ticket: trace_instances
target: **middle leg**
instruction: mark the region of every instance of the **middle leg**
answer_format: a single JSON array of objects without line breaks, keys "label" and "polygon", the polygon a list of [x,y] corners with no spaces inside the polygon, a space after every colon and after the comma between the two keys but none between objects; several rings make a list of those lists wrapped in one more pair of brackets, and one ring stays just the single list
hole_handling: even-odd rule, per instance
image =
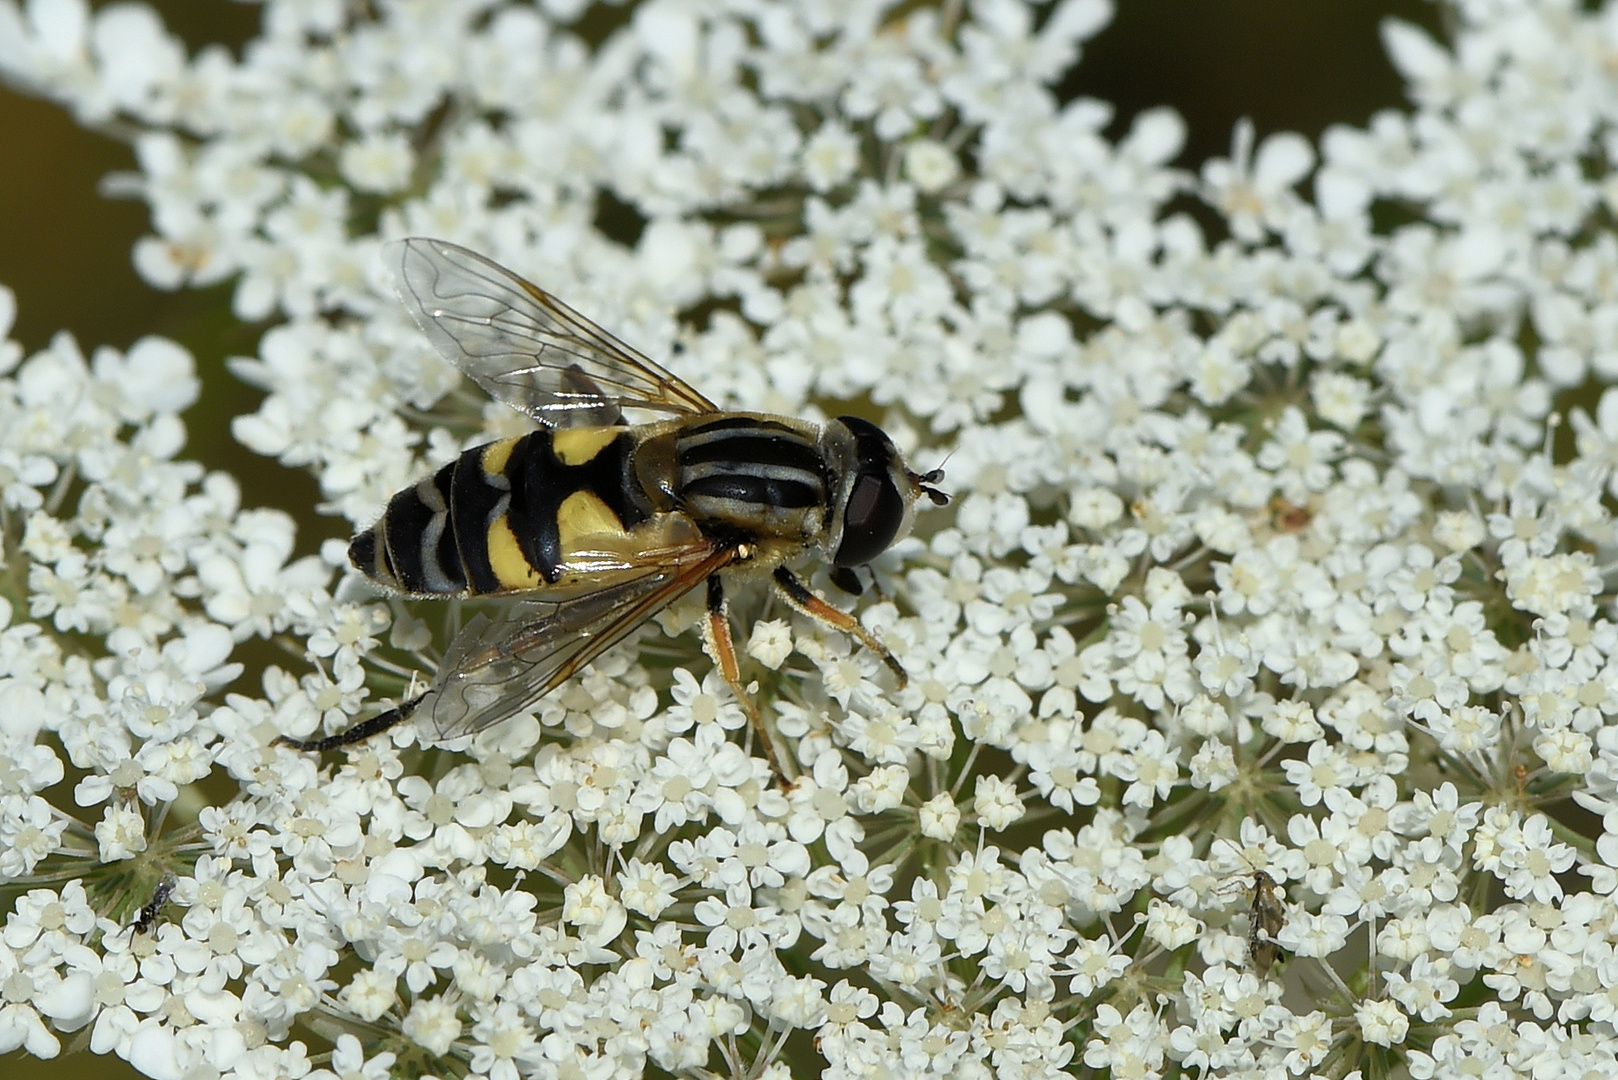
[{"label": "middle leg", "polygon": [[765,750],[781,775],[780,762],[773,740],[752,697],[742,683],[721,576],[716,573],[707,579],[707,614],[703,624],[703,635],[705,647],[746,714]]}]

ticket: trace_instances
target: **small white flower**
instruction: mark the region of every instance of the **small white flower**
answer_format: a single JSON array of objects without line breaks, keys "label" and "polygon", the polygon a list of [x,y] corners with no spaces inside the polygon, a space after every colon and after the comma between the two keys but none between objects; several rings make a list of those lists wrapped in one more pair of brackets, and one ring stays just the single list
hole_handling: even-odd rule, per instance
[{"label": "small white flower", "polygon": [[993,830],[1000,831],[1009,827],[1023,815],[1024,807],[1013,786],[1001,778],[985,776],[979,778],[973,805],[973,809],[977,819]]},{"label": "small white flower", "polygon": [[1144,930],[1153,940],[1166,949],[1172,950],[1180,948],[1195,939],[1203,928],[1200,922],[1178,906],[1165,903],[1154,898],[1149,905]]},{"label": "small white flower", "polygon": [[1323,371],[1311,383],[1311,398],[1315,408],[1321,417],[1347,433],[1357,429],[1369,410],[1371,386],[1363,380],[1339,372]]},{"label": "small white flower", "polygon": [[843,97],[843,106],[850,116],[861,119],[874,118],[875,132],[884,139],[894,139],[908,129],[915,120],[931,119],[942,108],[938,92],[922,75],[922,70],[916,58],[891,51],[878,51],[856,69]]},{"label": "small white flower", "polygon": [[1264,720],[1264,730],[1284,742],[1293,743],[1309,742],[1322,736],[1323,730],[1315,718],[1313,711],[1306,702],[1288,701],[1277,703],[1274,709]]},{"label": "small white flower", "polygon": [[825,191],[843,182],[853,174],[858,164],[858,140],[846,126],[835,120],[829,120],[804,142],[801,150],[805,176],[816,191]]},{"label": "small white flower", "polygon": [[919,825],[922,835],[937,840],[952,840],[960,826],[961,812],[947,793],[940,793],[923,803],[920,809]]},{"label": "small white flower", "polygon": [[402,134],[372,133],[344,146],[339,159],[339,167],[344,177],[359,190],[384,194],[400,190],[408,182],[414,158],[408,143]]},{"label": "small white flower", "polygon": [[455,1007],[441,997],[419,999],[412,1004],[401,1025],[402,1032],[414,1042],[435,1055],[446,1054],[455,1040],[461,1036],[463,1028],[461,1021],[457,1018]]},{"label": "small white flower", "polygon": [[959,164],[955,155],[949,148],[934,140],[920,139],[906,145],[904,155],[906,176],[924,193],[935,194],[941,191],[955,180],[959,173]]},{"label": "small white flower", "polygon": [[1314,153],[1305,141],[1290,132],[1268,136],[1258,148],[1255,160],[1253,153],[1254,131],[1250,121],[1243,120],[1237,124],[1234,134],[1231,159],[1211,161],[1202,171],[1208,199],[1224,212],[1234,234],[1244,242],[1253,243],[1261,239],[1263,227],[1276,227],[1283,219],[1285,213],[1297,204],[1297,197],[1291,190],[1315,165]]},{"label": "small white flower", "polygon": [[587,936],[600,945],[617,937],[626,923],[627,915],[623,905],[606,893],[603,882],[593,875],[567,885],[564,889],[562,915],[563,919],[585,931]]},{"label": "small white flower", "polygon": [[133,809],[110,805],[105,808],[102,819],[96,826],[95,832],[99,845],[101,858],[105,863],[132,858],[147,847],[145,823],[141,815]]},{"label": "small white flower", "polygon": [[760,620],[755,622],[745,648],[746,653],[771,670],[778,670],[790,655],[793,647],[790,626],[783,620]]},{"label": "small white flower", "polygon": [[1389,1047],[1400,1045],[1407,1036],[1409,1029],[1409,1020],[1392,1000],[1363,1000],[1355,1007],[1355,1017],[1361,1032],[1366,1041],[1375,1045]]}]

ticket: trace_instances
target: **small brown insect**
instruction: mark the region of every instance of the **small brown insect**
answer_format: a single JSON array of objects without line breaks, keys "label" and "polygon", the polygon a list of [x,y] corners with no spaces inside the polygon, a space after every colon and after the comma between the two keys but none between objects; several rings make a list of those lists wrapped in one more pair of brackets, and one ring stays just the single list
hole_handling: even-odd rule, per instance
[{"label": "small brown insect", "polygon": [[1289,533],[1301,532],[1311,524],[1314,514],[1310,507],[1294,504],[1278,496],[1271,500],[1270,505],[1272,524],[1279,531]]},{"label": "small brown insect", "polygon": [[1280,886],[1270,874],[1254,865],[1243,850],[1227,839],[1220,837],[1253,869],[1253,880],[1248,888],[1251,895],[1249,911],[1248,961],[1261,977],[1267,977],[1275,963],[1286,955],[1275,938],[1285,923],[1285,909]]},{"label": "small brown insect", "polygon": [[1252,900],[1249,912],[1249,960],[1261,976],[1267,976],[1276,961],[1285,954],[1275,938],[1285,922],[1285,912],[1276,883],[1265,871],[1255,871],[1251,888]]}]

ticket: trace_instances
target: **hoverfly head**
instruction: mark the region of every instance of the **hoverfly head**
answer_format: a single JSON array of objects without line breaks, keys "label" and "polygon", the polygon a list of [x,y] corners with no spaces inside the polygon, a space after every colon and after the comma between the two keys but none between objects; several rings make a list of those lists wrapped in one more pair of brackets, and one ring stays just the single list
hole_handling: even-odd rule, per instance
[{"label": "hoverfly head", "polygon": [[840,468],[833,507],[832,562],[839,567],[866,565],[910,532],[916,499],[924,495],[935,505],[947,504],[948,496],[932,486],[943,478],[941,468],[920,475],[911,471],[888,435],[873,423],[858,417],[843,415],[828,425],[827,432]]}]

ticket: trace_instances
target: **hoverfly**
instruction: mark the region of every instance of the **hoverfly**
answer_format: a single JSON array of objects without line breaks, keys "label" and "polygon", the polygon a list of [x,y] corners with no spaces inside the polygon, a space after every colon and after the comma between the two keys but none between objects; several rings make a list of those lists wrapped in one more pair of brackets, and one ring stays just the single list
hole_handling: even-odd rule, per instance
[{"label": "hoverfly", "polygon": [[[355,743],[416,716],[443,741],[471,734],[529,708],[659,611],[705,581],[708,596],[703,643],[759,730],[766,733],[741,684],[722,582],[729,577],[766,575],[794,609],[856,637],[904,682],[903,667],[871,633],[803,585],[786,563],[814,550],[829,556],[838,587],[860,592],[853,568],[867,564],[908,532],[918,498],[945,505],[941,470],[913,473],[885,432],[865,419],[844,415],[822,426],[790,417],[721,410],[692,387],[526,280],[466,248],[441,240],[412,237],[384,249],[403,303],[438,352],[497,399],[538,422],[534,432],[477,446],[392,498],[379,521],[353,538],[348,556],[355,567],[388,590],[416,597],[510,597],[502,611],[475,616],[454,639],[428,689],[388,711],[329,738],[275,740],[295,748],[319,751]],[[639,425],[624,422],[622,408],[651,409],[667,418]]]},{"label": "hoverfly", "polygon": [[1276,962],[1286,956],[1276,937],[1285,924],[1285,908],[1280,887],[1269,873],[1255,866],[1243,850],[1225,837],[1219,837],[1238,854],[1253,872],[1253,881],[1247,888],[1251,895],[1248,935],[1248,960],[1260,977],[1267,977]]}]

